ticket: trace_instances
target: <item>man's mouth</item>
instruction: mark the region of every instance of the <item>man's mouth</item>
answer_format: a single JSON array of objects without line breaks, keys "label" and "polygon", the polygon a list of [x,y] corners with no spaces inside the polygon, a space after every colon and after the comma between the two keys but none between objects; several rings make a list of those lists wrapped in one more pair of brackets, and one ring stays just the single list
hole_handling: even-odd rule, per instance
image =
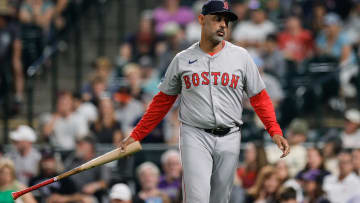
[{"label": "man's mouth", "polygon": [[225,34],[225,32],[221,30],[218,30],[217,33],[217,35],[222,36],[226,35]]}]

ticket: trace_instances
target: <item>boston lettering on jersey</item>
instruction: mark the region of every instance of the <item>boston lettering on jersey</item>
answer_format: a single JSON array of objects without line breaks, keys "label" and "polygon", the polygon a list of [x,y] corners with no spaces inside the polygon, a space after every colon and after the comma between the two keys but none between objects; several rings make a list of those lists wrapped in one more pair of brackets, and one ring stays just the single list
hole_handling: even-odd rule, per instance
[{"label": "boston lettering on jersey", "polygon": [[200,73],[194,73],[191,75],[187,75],[183,76],[183,79],[185,83],[186,87],[186,89],[188,89],[192,86],[196,87],[200,85],[208,85],[210,84],[210,80],[212,77],[213,85],[217,85],[228,86],[235,89],[237,86],[240,77],[234,74],[230,74],[226,72],[210,72],[212,73],[206,72],[202,72]]}]

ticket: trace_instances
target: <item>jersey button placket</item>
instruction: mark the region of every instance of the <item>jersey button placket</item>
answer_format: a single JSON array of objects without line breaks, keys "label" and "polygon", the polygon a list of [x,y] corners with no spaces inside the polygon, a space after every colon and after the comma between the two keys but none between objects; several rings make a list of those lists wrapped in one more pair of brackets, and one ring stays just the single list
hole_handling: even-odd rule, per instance
[{"label": "jersey button placket", "polygon": [[215,102],[215,97],[214,93],[215,91],[214,82],[215,84],[214,78],[211,73],[214,71],[214,57],[210,56],[212,57],[209,57],[209,68],[210,84],[210,94],[212,107],[213,113],[215,124],[214,129],[217,125],[216,111]]}]

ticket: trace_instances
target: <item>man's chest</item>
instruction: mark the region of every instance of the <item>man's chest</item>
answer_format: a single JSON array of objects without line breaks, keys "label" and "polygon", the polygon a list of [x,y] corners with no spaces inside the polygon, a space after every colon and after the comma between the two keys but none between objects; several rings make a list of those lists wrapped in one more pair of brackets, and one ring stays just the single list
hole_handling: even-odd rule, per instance
[{"label": "man's chest", "polygon": [[210,57],[203,57],[191,56],[186,59],[180,60],[179,76],[181,80],[182,84],[182,89],[185,90],[193,89],[199,87],[205,87],[209,86],[217,88],[230,88],[232,89],[243,88],[244,80],[245,64],[242,63],[241,60],[231,56],[227,57],[218,57],[214,58]]}]

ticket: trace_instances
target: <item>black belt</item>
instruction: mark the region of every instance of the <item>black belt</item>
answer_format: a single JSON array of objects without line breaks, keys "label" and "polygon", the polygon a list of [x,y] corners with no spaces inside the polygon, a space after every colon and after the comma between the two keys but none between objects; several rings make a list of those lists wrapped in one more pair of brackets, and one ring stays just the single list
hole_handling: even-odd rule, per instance
[{"label": "black belt", "polygon": [[[203,129],[205,132],[221,137],[226,135],[230,132],[232,128],[223,128],[217,127],[219,128],[207,129]],[[239,128],[240,130],[240,126],[238,126]]]}]

